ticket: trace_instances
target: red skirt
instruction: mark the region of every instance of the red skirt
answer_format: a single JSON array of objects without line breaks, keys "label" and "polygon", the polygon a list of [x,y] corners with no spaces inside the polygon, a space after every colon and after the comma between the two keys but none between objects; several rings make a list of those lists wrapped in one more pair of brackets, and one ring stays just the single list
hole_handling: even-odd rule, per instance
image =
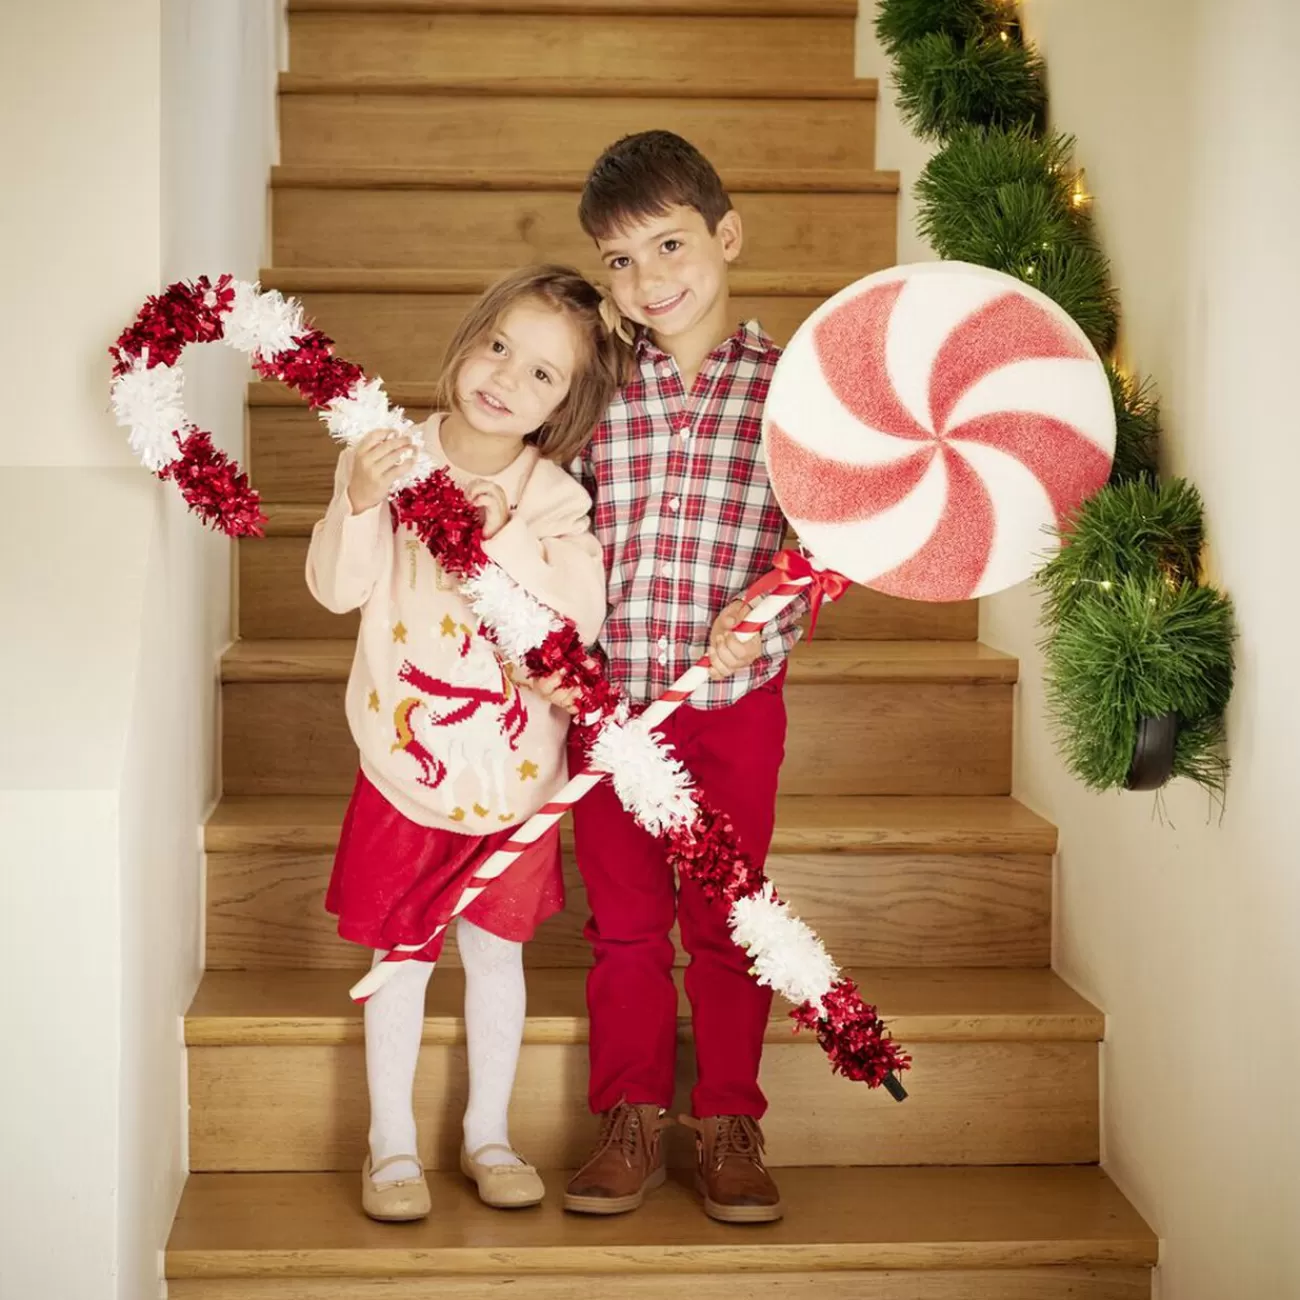
[{"label": "red skirt", "polygon": [[[482,837],[421,826],[403,815],[359,772],[343,825],[325,902],[326,909],[337,918],[340,937],[378,949],[424,943],[417,960],[436,961],[447,931],[425,943],[448,918],[477,868],[511,836],[514,827]],[[462,914],[474,924],[499,937],[520,942],[530,939],[539,923],[565,907],[558,830],[552,831],[527,849],[505,873],[490,883]]]}]

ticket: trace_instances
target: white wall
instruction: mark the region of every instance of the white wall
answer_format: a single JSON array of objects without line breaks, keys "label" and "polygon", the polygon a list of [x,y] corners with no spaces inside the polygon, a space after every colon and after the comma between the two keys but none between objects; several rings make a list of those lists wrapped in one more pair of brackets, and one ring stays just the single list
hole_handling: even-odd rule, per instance
[{"label": "white wall", "polygon": [[[1295,817],[1300,698],[1292,660],[1300,630],[1289,526],[1300,462],[1291,383],[1300,353],[1300,277],[1292,245],[1300,195],[1295,139],[1300,120],[1300,8],[1291,0],[1241,0],[1229,7],[1202,0],[1032,0],[1022,8],[1028,29],[1046,57],[1055,125],[1075,135],[1124,307],[1124,351],[1133,367],[1156,378],[1163,398],[1165,469],[1190,475],[1205,494],[1215,577],[1235,597],[1240,627],[1237,685],[1229,719],[1233,773],[1222,818],[1194,786],[1170,787],[1160,817],[1150,795],[1090,796],[1064,773],[1046,729],[1033,593],[1021,588],[983,603],[983,639],[1022,657],[1016,740],[1016,793],[1060,826],[1054,962],[1061,973],[1109,1013],[1103,1060],[1104,1164],[1164,1239],[1156,1286],[1162,1300],[1287,1300],[1300,1294],[1300,1122],[1293,1093],[1300,1068],[1300,824]],[[926,156],[885,107],[880,166],[901,168],[910,186]],[[883,63],[864,29],[863,73],[874,76]]]},{"label": "white wall", "polygon": [[[149,563],[131,733],[122,774],[122,1211],[119,1221],[123,1298],[156,1294],[157,1250],[166,1239],[186,1166],[187,1119],[181,1023],[202,963],[201,825],[219,792],[217,661],[231,637],[231,547],[188,516],[174,490],[164,492]],[[252,280],[265,259],[267,179],[275,148],[274,83],[278,65],[279,5],[268,0],[164,0],[162,7],[162,282],[227,271]],[[244,457],[244,393],[250,374],[245,359],[229,348],[193,349],[185,358],[187,406],[193,418],[232,454]]]},{"label": "white wall", "polygon": [[[107,414],[107,347],[146,295],[170,280],[206,271],[255,276],[264,249],[266,173],[274,145],[273,90],[281,15],[276,0],[121,0],[113,6],[48,0],[7,9],[0,47],[0,148],[20,189],[0,210],[5,302],[0,345],[15,376],[0,434],[0,588],[10,633],[0,642],[0,713],[6,721],[0,768],[0,851],[3,855],[0,961],[6,986],[19,991],[0,1083],[0,1120],[8,1195],[0,1222],[0,1294],[136,1299],[159,1294],[158,1263],[184,1174],[185,1106],[181,1020],[201,964],[201,823],[217,791],[216,662],[230,635],[230,546],[186,516],[174,492],[136,466]],[[227,450],[242,452],[244,365],[211,348],[186,358],[188,410]]]}]

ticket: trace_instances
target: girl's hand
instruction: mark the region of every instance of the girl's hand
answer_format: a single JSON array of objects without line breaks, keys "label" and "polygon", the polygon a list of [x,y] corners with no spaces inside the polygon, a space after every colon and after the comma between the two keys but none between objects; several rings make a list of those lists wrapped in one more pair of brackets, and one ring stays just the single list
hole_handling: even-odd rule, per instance
[{"label": "girl's hand", "polygon": [[483,537],[488,540],[501,530],[509,520],[510,514],[508,501],[504,492],[498,485],[482,480],[476,480],[468,485],[465,490],[469,501],[478,508],[483,518]]},{"label": "girl's hand", "polygon": [[528,683],[533,690],[549,703],[573,716],[577,715],[576,688],[560,689],[561,675],[557,673],[545,678],[530,678]]},{"label": "girl's hand", "polygon": [[[528,685],[549,703],[575,717],[578,713],[577,701],[578,687],[561,688],[562,673],[557,673],[543,678],[529,677]],[[590,669],[598,669],[600,665],[598,660],[587,653],[583,665]]]},{"label": "girl's hand", "polygon": [[353,514],[361,514],[385,501],[394,482],[401,476],[414,451],[410,438],[393,430],[376,430],[367,435],[356,445],[347,490]]},{"label": "girl's hand", "polygon": [[709,638],[710,678],[716,681],[724,680],[752,663],[760,656],[762,637],[757,633],[743,641],[731,630],[749,615],[751,608],[745,601],[736,600],[727,606],[714,622]]}]

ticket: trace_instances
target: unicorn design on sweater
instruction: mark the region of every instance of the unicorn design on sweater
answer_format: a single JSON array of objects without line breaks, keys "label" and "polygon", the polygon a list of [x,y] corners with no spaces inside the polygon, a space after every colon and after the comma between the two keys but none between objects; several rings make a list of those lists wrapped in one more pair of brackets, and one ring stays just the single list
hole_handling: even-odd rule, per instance
[{"label": "unicorn design on sweater", "polygon": [[482,818],[495,809],[499,817],[510,817],[510,760],[528,720],[518,689],[489,641],[448,615],[439,626],[443,636],[456,641],[446,678],[434,677],[407,660],[399,671],[399,679],[421,694],[400,700],[393,715],[397,737],[392,749],[405,751],[422,767],[419,784],[436,790],[451,773],[474,772],[479,779],[484,803],[475,803],[474,811]]}]

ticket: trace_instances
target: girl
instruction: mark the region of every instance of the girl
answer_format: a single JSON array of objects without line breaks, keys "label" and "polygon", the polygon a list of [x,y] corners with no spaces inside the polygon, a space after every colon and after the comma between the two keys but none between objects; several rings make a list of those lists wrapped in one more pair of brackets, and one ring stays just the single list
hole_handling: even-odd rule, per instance
[{"label": "girl", "polygon": [[[379,430],[340,456],[332,502],[314,531],[306,566],[315,599],[334,612],[362,609],[358,644],[345,699],[349,724],[360,753],[360,770],[344,822],[326,901],[343,937],[379,950],[424,942],[450,914],[473,871],[564,783],[567,714],[515,678],[477,627],[468,604],[409,528],[395,529],[386,497],[413,452],[409,438]],[[595,640],[606,610],[601,548],[589,529],[589,496],[563,469],[585,444],[618,385],[624,352],[606,325],[598,290],[566,267],[528,267],[495,285],[470,312],[452,338],[423,438],[435,465],[443,465],[483,513],[484,551],[533,596],[575,622],[587,643]],[[460,1166],[490,1206],[530,1206],[543,1199],[542,1181],[510,1146],[506,1120],[526,1011],[521,948],[539,923],[564,905],[557,835],[538,843],[465,909],[456,936],[465,970],[469,1084]],[[417,1149],[412,1090],[423,1024],[425,990],[441,947],[442,936],[421,948],[365,1005],[364,1020],[371,1116],[361,1204],[373,1219],[406,1220],[427,1216],[431,1203]]]}]

